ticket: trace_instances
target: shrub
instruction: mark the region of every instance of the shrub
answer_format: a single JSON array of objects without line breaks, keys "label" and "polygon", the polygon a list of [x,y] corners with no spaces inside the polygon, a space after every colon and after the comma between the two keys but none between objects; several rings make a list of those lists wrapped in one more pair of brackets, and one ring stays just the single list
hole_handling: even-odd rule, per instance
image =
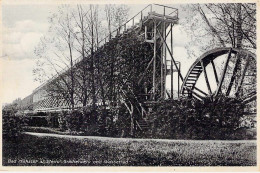
[{"label": "shrub", "polygon": [[233,135],[238,128],[240,123],[240,119],[243,115],[243,109],[244,107],[240,100],[235,98],[231,98],[223,96],[219,96],[214,100],[210,97],[205,99],[204,101],[200,101],[193,99],[186,98],[182,98],[178,100],[168,100],[160,102],[153,106],[153,111],[151,115],[151,127],[150,133],[156,138],[195,139],[234,139],[239,137]]},{"label": "shrub", "polygon": [[66,120],[66,112],[63,112],[59,113],[58,117],[58,121],[59,127],[61,131],[66,131],[68,129],[66,123],[67,125]]},{"label": "shrub", "polygon": [[10,114],[6,112],[3,111],[2,117],[3,116],[2,122],[3,128],[3,139],[9,141],[15,141],[13,142],[20,140],[21,132],[23,132],[23,127],[27,125],[28,120],[24,115],[20,114]]},{"label": "shrub", "polygon": [[97,121],[94,121],[90,119],[98,115],[97,114],[97,113],[98,112],[89,110],[89,109],[84,108],[82,109],[75,110],[69,111],[64,111],[61,113],[60,114],[58,120],[59,124],[59,128],[63,131],[69,130],[72,133],[81,133],[85,135],[97,135],[98,133],[98,125]]}]

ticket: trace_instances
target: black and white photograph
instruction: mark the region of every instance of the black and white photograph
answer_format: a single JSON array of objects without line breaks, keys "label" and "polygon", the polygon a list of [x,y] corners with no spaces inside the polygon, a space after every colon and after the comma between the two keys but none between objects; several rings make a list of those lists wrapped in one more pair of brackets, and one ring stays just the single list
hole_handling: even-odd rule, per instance
[{"label": "black and white photograph", "polygon": [[156,167],[233,167],[237,166],[251,168],[257,167],[257,30],[257,1],[207,2],[185,1],[185,3],[170,1],[137,2],[123,1],[84,1],[47,3],[42,0],[30,3],[21,1],[1,1],[1,52],[0,57],[1,85],[0,90],[2,137],[2,167],[33,166],[84,166],[103,167],[112,166],[145,167],[149,166]]}]

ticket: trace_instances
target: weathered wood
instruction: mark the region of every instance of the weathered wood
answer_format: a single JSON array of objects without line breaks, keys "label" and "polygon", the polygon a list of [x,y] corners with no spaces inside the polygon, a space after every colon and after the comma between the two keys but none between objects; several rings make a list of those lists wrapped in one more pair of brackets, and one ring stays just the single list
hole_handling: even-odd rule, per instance
[{"label": "weathered wood", "polygon": [[[179,76],[183,82],[184,79],[181,73],[180,72],[180,71],[175,60],[174,59],[169,47],[168,48],[168,44],[167,44],[165,39],[164,39],[160,33],[159,32],[160,37],[165,43],[167,49],[170,55],[172,60],[174,63],[175,67],[179,74]],[[158,29],[157,30],[158,32]]]},{"label": "weathered wood", "polygon": [[246,63],[243,70],[242,75],[240,78],[240,80],[236,89],[235,95],[238,96],[238,94],[242,85],[242,84],[244,80],[245,75],[250,61],[249,60],[249,56],[247,53],[246,62]]},{"label": "weathered wood", "polygon": [[215,65],[213,60],[211,60],[211,63],[213,68],[215,79],[217,84],[217,86],[219,82],[217,73]]},{"label": "weathered wood", "polygon": [[139,80],[138,83],[139,86],[140,84],[140,83],[143,79],[146,74],[147,71],[151,65],[154,60],[154,57],[153,57],[148,64],[142,76]]},{"label": "weathered wood", "polygon": [[[172,99],[174,95],[173,94],[173,64],[171,60],[171,69],[170,67],[171,73],[171,97]],[[171,24],[171,30],[170,28],[171,34],[171,51],[173,54],[173,34],[172,30],[173,24]]]},{"label": "weathered wood", "polygon": [[206,70],[202,60],[201,61],[200,60],[201,64],[204,75],[208,90],[208,91],[211,96],[212,93],[208,78]]},{"label": "weathered wood", "polygon": [[153,98],[155,101],[155,94],[156,90],[155,92],[156,80],[156,33],[157,29],[156,26],[156,22],[154,22],[154,54],[153,69]]},{"label": "weathered wood", "polygon": [[226,74],[226,72],[230,58],[231,58],[232,49],[232,47],[229,51],[227,59],[225,63],[225,64],[221,77],[218,85],[217,88],[215,95],[216,97],[218,95],[221,89],[224,79],[224,78]]},{"label": "weathered wood", "polygon": [[251,102],[255,100],[256,100],[257,96],[256,92],[255,94],[252,95],[248,97],[244,100],[243,101],[244,104],[250,103]]},{"label": "weathered wood", "polygon": [[236,55],[236,60],[235,65],[233,69],[232,75],[230,80],[228,86],[226,93],[226,96],[229,96],[230,93],[235,79],[238,68],[239,60],[240,56],[239,58],[239,54]]},{"label": "weathered wood", "polygon": [[206,96],[208,95],[208,94],[196,87],[193,88],[200,92]]}]

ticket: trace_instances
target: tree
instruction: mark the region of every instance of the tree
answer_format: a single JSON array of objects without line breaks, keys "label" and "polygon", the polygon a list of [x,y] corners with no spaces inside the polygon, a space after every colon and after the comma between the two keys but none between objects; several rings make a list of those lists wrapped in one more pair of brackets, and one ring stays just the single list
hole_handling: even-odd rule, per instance
[{"label": "tree", "polygon": [[114,29],[121,29],[120,27],[127,21],[129,14],[129,7],[126,5],[121,5],[107,4],[109,5],[105,5],[105,10],[107,23],[108,33],[111,39],[111,34]]},{"label": "tree", "polygon": [[62,101],[63,99],[64,103],[59,102],[58,106],[61,106],[61,104],[65,104],[74,109],[75,103],[75,74],[74,61],[77,57],[74,48],[74,43],[75,39],[74,34],[74,22],[72,18],[70,6],[64,5],[60,6],[57,13],[53,13],[49,20],[50,25],[48,35],[42,38],[38,46],[35,50],[35,53],[37,57],[37,65],[34,70],[34,74],[38,80],[44,81],[48,80],[48,85],[46,86],[47,96],[50,96],[58,100]]},{"label": "tree", "polygon": [[233,47],[246,49],[254,51],[256,48],[256,4],[242,3],[213,3],[211,4],[199,4],[189,5],[187,9],[190,13],[182,24],[187,27],[185,27],[192,37],[192,41],[190,45],[195,45],[199,47],[202,51],[205,51],[219,46],[226,47]]}]

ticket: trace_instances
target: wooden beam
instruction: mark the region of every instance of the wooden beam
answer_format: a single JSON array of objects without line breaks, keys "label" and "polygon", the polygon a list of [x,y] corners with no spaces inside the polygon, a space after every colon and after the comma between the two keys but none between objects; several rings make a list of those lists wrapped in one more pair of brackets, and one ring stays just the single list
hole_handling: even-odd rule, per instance
[{"label": "wooden beam", "polygon": [[193,88],[200,92],[206,96],[208,95],[208,94],[196,87]]},{"label": "wooden beam", "polygon": [[138,84],[139,86],[140,84],[140,83],[143,79],[146,74],[147,71],[154,60],[154,57],[153,57],[148,64],[141,78],[139,79]]},{"label": "wooden beam", "polygon": [[218,85],[217,88],[215,95],[216,97],[218,95],[221,89],[224,79],[228,65],[230,59],[231,57],[232,49],[232,47],[229,51],[226,62],[225,63],[223,71]]},{"label": "wooden beam", "polygon": [[184,88],[188,91],[189,91],[197,97],[201,99],[202,99],[204,98],[192,90],[187,87]]},{"label": "wooden beam", "polygon": [[211,95],[212,93],[208,78],[207,74],[206,69],[202,60],[200,61],[204,75],[206,82],[209,94]]},{"label": "wooden beam", "polygon": [[[166,48],[164,43],[163,47],[164,61],[164,74],[163,78],[164,84],[163,88],[164,86],[163,91],[163,98],[167,97],[166,96],[166,83],[167,69],[167,62],[166,64],[167,57]],[[164,21],[163,23],[163,35],[166,41],[167,36],[166,38],[166,25]]]},{"label": "wooden beam", "polygon": [[235,95],[238,96],[238,94],[242,85],[246,72],[250,61],[249,60],[249,56],[247,53],[246,62],[246,63],[243,70],[242,75],[239,82],[237,87],[236,90]]},{"label": "wooden beam", "polygon": [[213,60],[211,60],[211,63],[213,68],[215,79],[217,84],[217,86],[219,82],[216,69],[215,65]]},{"label": "wooden beam", "polygon": [[154,20],[154,54],[153,69],[153,98],[155,101],[155,94],[156,90],[155,92],[156,80],[156,34],[157,28],[156,27],[156,23]]},{"label": "wooden beam", "polygon": [[251,102],[255,100],[256,100],[257,96],[256,92],[255,94],[254,94],[251,96],[250,96],[244,100],[243,101],[244,104],[250,103]]},{"label": "wooden beam", "polygon": [[[170,55],[172,60],[174,63],[175,67],[178,72],[179,75],[182,81],[184,80],[182,74],[181,74],[179,69],[177,65],[175,60],[174,59],[169,47],[168,46],[165,39],[164,39],[160,33],[159,31],[160,36],[165,43],[167,49]],[[158,29],[157,30],[158,32]]]},{"label": "wooden beam", "polygon": [[226,93],[226,96],[229,96],[230,93],[235,79],[238,68],[239,61],[240,59],[239,54],[236,55],[236,60],[234,68],[232,74],[231,79],[230,79]]},{"label": "wooden beam", "polygon": [[[171,69],[170,67],[171,75],[171,98],[175,97],[173,95],[173,63],[171,60]],[[171,24],[171,30],[170,28],[171,34],[171,51],[173,55],[173,31],[172,33],[173,24]]]}]

